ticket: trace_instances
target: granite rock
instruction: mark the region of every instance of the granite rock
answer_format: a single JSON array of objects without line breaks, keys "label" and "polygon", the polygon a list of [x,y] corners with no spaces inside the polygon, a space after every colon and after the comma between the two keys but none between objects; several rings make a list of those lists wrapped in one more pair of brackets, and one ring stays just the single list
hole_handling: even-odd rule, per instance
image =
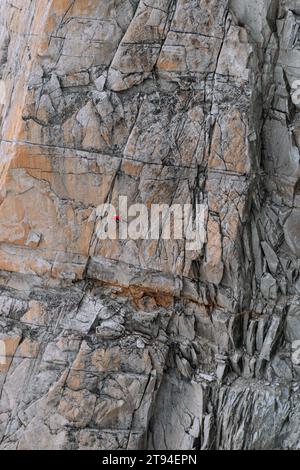
[{"label": "granite rock", "polygon": [[[300,0],[13,0],[0,1],[0,449],[181,449],[255,450],[300,448],[300,358],[300,237],[300,119],[297,89],[300,78]],[[129,205],[178,204],[202,204],[205,213],[201,247],[190,251],[185,239],[122,239],[100,240],[97,235],[100,219],[97,209],[103,203],[117,204],[119,196],[127,196]],[[127,222],[121,217],[119,229]]]}]

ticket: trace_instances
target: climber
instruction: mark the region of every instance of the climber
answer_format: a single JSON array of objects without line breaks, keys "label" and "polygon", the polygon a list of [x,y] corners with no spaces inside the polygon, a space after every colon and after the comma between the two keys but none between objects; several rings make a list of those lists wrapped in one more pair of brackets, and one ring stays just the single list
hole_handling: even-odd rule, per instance
[{"label": "climber", "polygon": [[118,215],[114,216],[113,218],[116,222],[118,225],[121,220],[120,216]]}]

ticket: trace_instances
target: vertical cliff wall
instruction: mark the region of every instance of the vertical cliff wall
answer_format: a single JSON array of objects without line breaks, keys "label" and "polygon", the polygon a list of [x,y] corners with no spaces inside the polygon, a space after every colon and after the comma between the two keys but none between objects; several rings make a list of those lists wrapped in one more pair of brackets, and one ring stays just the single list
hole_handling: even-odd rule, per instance
[{"label": "vertical cliff wall", "polygon": [[[297,94],[300,77],[300,0],[0,0],[0,345],[0,449],[300,449],[300,165],[300,98]],[[185,240],[100,240],[97,234],[100,203],[118,204],[118,196],[127,196],[129,204],[190,204],[204,207],[205,237],[199,249],[189,250]]]}]

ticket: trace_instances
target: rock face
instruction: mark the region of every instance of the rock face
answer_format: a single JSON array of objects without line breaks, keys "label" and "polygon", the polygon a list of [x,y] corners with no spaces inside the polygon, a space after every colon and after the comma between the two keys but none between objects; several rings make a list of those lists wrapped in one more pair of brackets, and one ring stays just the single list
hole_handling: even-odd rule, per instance
[{"label": "rock face", "polygon": [[[0,39],[0,334],[0,449],[300,449],[300,97],[297,93],[300,77],[300,0],[1,0]],[[120,195],[128,197],[129,204],[201,204],[206,208],[205,241],[200,250],[187,251],[186,240],[98,240],[96,207],[108,202],[116,205]]]}]

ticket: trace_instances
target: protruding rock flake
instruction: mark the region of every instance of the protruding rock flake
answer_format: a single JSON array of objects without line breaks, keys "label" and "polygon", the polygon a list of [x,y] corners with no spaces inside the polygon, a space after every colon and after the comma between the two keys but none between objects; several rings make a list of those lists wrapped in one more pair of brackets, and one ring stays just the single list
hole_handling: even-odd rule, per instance
[{"label": "protruding rock flake", "polygon": [[0,0],[0,450],[271,450],[300,450],[300,0]]}]

